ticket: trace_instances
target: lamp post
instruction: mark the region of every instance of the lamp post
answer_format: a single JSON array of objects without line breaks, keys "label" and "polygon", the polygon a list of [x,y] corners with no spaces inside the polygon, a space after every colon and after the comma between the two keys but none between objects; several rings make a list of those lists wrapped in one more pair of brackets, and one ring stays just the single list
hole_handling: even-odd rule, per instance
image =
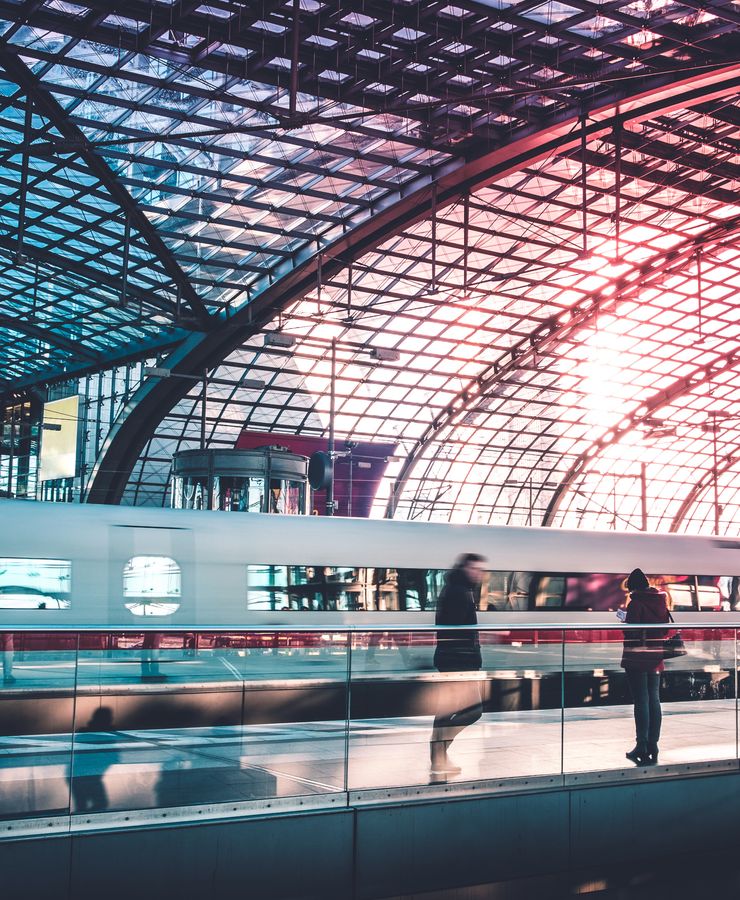
[{"label": "lamp post", "polygon": [[730,413],[723,411],[710,410],[706,414],[711,418],[700,425],[701,429],[706,433],[711,433],[712,437],[712,457],[713,461],[712,472],[714,503],[714,530],[716,535],[719,535],[720,529],[720,510],[718,484],[718,459],[717,436],[720,427],[717,421],[718,419],[725,420],[733,418]]},{"label": "lamp post", "polygon": [[[334,471],[334,462],[337,458],[351,455],[351,450],[336,451],[335,425],[336,409],[336,357],[338,341],[332,337],[330,344],[330,388],[328,452],[318,451],[312,456],[312,463],[309,467],[309,480],[314,490],[327,490],[325,511],[327,516],[333,516],[335,512]],[[275,348],[289,354],[293,353],[297,339],[295,335],[284,333],[281,326],[278,330],[264,333],[264,344],[265,348]],[[400,352],[392,348],[357,346],[352,346],[352,353],[369,353],[373,360],[379,363],[391,363],[400,361]],[[316,473],[313,479],[312,468]]]}]

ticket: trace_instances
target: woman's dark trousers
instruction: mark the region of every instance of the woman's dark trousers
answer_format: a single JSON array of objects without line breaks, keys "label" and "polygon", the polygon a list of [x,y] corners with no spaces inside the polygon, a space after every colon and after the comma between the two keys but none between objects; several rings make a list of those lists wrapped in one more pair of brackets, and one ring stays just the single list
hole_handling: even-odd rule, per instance
[{"label": "woman's dark trousers", "polygon": [[660,702],[660,673],[644,672],[627,669],[626,673],[634,704],[634,714],[636,730],[636,740],[638,745],[657,746],[660,737],[662,714]]}]

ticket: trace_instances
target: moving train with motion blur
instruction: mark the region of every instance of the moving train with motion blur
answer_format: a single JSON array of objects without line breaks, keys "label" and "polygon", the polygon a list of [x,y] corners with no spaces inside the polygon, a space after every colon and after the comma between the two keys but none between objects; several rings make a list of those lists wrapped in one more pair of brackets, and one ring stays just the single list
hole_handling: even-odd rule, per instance
[{"label": "moving train with motion blur", "polygon": [[740,624],[740,538],[570,531],[551,528],[456,525],[383,520],[292,516],[0,501],[0,632],[27,628],[117,630],[237,629],[272,625],[293,628],[431,624],[446,571],[461,552],[477,552],[487,557],[489,573],[480,591],[479,622],[528,628],[546,624],[615,624],[615,610],[625,604],[624,575],[639,565],[655,584],[668,592],[674,610],[684,624]]}]

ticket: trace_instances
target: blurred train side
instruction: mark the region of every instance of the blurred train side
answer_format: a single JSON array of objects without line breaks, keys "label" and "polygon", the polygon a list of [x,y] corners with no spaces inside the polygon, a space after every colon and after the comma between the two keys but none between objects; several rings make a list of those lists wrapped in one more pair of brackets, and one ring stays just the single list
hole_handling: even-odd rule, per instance
[{"label": "blurred train side", "polygon": [[[555,529],[456,525],[381,520],[288,516],[0,501],[0,560],[70,560],[69,608],[0,608],[0,630],[66,628],[104,630],[155,628],[164,631],[250,628],[277,624],[288,628],[396,625],[408,628],[433,622],[434,611],[280,611],[247,609],[248,565],[437,569],[447,568],[459,553],[473,551],[486,555],[491,569],[520,572],[603,573],[623,574],[638,566],[650,573],[675,573],[717,578],[736,576],[740,569],[740,539],[725,538],[573,531]],[[181,590],[177,609],[169,616],[137,617],[126,606],[123,596],[123,572],[129,561],[137,556],[175,559],[180,570]],[[531,611],[480,612],[479,622],[527,628],[560,623],[570,626],[616,623],[612,612]],[[682,623],[718,626],[740,624],[740,612],[684,613]]]}]

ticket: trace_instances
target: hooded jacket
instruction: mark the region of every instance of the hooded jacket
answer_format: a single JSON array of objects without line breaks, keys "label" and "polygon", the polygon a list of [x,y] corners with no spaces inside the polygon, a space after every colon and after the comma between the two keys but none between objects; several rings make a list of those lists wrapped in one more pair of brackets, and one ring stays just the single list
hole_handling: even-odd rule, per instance
[{"label": "hooded jacket", "polygon": [[[461,568],[454,568],[447,575],[445,585],[439,597],[435,619],[436,625],[476,625],[477,621],[475,587]],[[479,637],[477,630],[438,631],[434,663],[439,671],[475,671],[480,669],[482,665]]]},{"label": "hooded jacket", "polygon": [[[669,629],[635,629],[624,632],[624,642],[621,666],[627,670],[650,673],[657,673],[664,671],[663,656],[663,643],[669,633]],[[666,594],[652,587],[646,589],[631,592],[625,622],[629,624],[659,624],[669,622],[669,613],[666,601]]]}]

